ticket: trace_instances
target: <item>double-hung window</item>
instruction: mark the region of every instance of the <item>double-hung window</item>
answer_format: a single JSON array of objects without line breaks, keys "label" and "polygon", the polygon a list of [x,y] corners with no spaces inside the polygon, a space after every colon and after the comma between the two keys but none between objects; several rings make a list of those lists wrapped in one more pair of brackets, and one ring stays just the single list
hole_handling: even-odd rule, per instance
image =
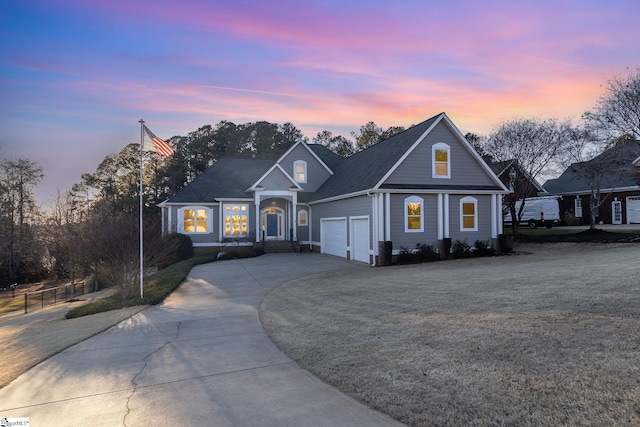
[{"label": "double-hung window", "polygon": [[477,223],[478,219],[477,214],[477,200],[473,197],[463,197],[460,202],[460,231],[477,231],[478,229]]},{"label": "double-hung window", "polygon": [[294,162],[294,180],[298,183],[306,183],[307,181],[307,165],[305,161],[299,160]]},{"label": "double-hung window", "polygon": [[182,225],[182,231],[185,233],[212,233],[212,220],[209,209],[202,207],[186,207],[181,209]]},{"label": "double-hung window", "polygon": [[432,146],[432,178],[450,178],[451,174],[450,167],[450,146],[444,143],[437,143]]},{"label": "double-hung window", "polygon": [[225,204],[223,210],[224,220],[224,237],[247,237],[249,206],[248,204]]},{"label": "double-hung window", "polygon": [[298,212],[298,225],[301,226],[308,226],[308,212],[305,210],[301,210],[299,211]]},{"label": "double-hung window", "polygon": [[404,199],[405,217],[405,232],[424,232],[424,200],[421,198],[416,196],[412,196]]}]

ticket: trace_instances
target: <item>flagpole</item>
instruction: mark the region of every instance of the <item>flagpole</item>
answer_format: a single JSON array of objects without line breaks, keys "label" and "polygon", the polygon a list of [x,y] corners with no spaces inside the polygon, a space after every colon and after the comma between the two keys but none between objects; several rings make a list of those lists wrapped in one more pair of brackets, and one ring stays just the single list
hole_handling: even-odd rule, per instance
[{"label": "flagpole", "polygon": [[143,279],[144,275],[143,258],[143,157],[144,135],[144,125],[145,121],[142,119],[138,121],[141,125],[140,157],[140,168],[139,175],[140,179],[139,198],[139,241],[140,263],[140,298],[143,299]]}]

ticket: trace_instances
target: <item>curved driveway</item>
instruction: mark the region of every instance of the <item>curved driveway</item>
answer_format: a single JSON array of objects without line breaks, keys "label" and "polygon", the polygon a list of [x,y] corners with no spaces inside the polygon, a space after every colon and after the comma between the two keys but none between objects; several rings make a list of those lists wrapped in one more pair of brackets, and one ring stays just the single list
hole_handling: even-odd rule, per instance
[{"label": "curved driveway", "polygon": [[347,268],[356,275],[358,269],[370,268],[362,264],[320,254],[272,254],[255,258],[218,262],[194,267],[185,282],[161,305],[148,308],[114,327],[60,353],[35,367],[0,391],[0,417],[29,417],[32,425],[80,425],[174,426],[178,425],[219,426],[388,426],[401,425],[385,415],[372,410],[312,376],[278,350],[264,333],[258,317],[258,308],[263,298],[271,289],[294,279],[327,271]]}]

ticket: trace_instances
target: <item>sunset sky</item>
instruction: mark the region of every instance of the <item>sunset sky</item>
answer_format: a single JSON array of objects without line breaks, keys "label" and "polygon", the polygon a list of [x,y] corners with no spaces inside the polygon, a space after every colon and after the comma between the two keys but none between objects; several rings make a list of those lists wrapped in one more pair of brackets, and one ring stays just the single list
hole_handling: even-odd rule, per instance
[{"label": "sunset sky", "polygon": [[311,139],[320,129],[347,136],[370,120],[382,127],[409,126],[444,111],[462,131],[486,134],[502,121],[525,117],[578,119],[604,92],[608,79],[640,66],[640,1],[441,1],[315,0],[311,1],[215,0],[148,1],[100,0],[29,0],[1,2],[0,10],[0,158],[28,158],[44,168],[45,178],[37,192],[40,202],[54,199],[57,191],[64,193],[86,172],[94,172],[101,159],[140,139],[139,121],[142,117],[153,132],[164,139],[228,119],[236,124],[264,120],[281,124],[291,122]]}]

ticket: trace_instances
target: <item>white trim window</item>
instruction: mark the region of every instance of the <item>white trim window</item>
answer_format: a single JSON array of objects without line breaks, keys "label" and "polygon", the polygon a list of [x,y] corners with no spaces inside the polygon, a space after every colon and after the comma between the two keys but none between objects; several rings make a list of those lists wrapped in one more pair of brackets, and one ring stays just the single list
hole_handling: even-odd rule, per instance
[{"label": "white trim window", "polygon": [[307,181],[307,163],[302,160],[298,160],[294,162],[294,180],[298,183],[306,183]]},{"label": "white trim window", "polygon": [[223,204],[223,235],[225,238],[242,237],[246,237],[248,233],[249,205],[247,204],[230,204]]},{"label": "white trim window", "polygon": [[437,143],[432,146],[432,178],[450,178],[451,174],[450,161],[450,146],[444,143]]},{"label": "white trim window", "polygon": [[478,229],[477,199],[473,197],[468,196],[461,199],[460,202],[460,231],[477,231]]},{"label": "white trim window", "polygon": [[424,200],[417,196],[411,196],[404,199],[405,232],[424,232]]},{"label": "white trim window", "polygon": [[202,206],[187,206],[179,209],[179,221],[181,225],[181,232],[188,234],[209,234],[213,232],[213,216],[210,209]]},{"label": "white trim window", "polygon": [[308,226],[308,211],[306,210],[301,210],[299,211],[298,212],[298,216],[297,220],[298,226],[304,227]]},{"label": "white trim window", "polygon": [[582,199],[578,196],[576,196],[576,198],[574,202],[574,207],[575,217],[578,218],[582,218],[583,214],[582,203]]}]

